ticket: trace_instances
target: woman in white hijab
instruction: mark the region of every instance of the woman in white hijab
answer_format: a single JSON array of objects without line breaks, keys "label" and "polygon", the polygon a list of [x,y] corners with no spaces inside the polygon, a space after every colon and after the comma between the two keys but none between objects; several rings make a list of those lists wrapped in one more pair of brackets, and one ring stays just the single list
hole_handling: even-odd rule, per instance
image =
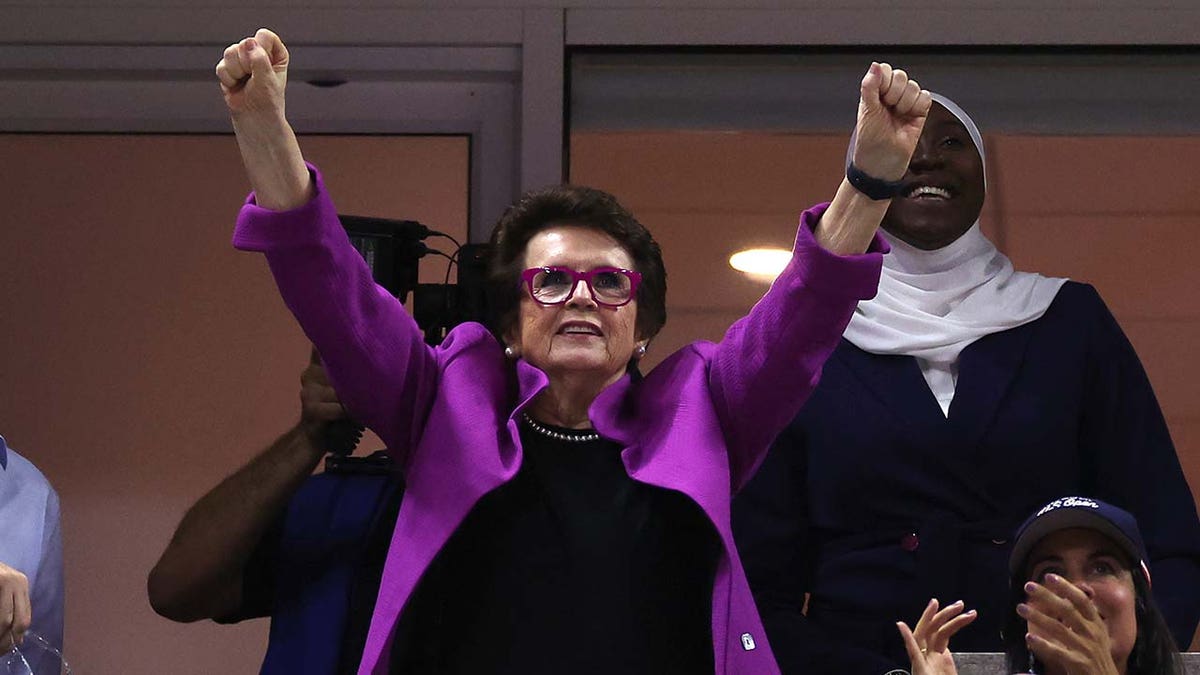
[{"label": "woman in white hijab", "polygon": [[1000,627],[1006,621],[1008,539],[1027,512],[1059,494],[1087,494],[1129,509],[1143,525],[1155,580],[1154,592],[1178,642],[1188,645],[1200,617],[1200,522],[1157,402],[1135,352],[1092,286],[1017,271],[981,232],[978,220],[986,190],[982,136],[970,118],[951,100],[934,93],[934,104],[906,176],[897,185],[881,229],[890,245],[877,298],[861,302],[810,401],[779,439],[758,475],[734,504],[734,530],[766,629],[783,673],[881,674],[909,664],[895,621],[917,618],[931,596],[946,604],[962,599],[979,617],[955,638],[959,651],[1001,651]]}]

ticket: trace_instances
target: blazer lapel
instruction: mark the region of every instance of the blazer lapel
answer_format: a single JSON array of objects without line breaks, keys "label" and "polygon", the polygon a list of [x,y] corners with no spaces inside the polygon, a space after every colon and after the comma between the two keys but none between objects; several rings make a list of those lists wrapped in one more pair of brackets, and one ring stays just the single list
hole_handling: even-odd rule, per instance
[{"label": "blazer lapel", "polygon": [[[1026,325],[987,336],[963,350],[959,363],[959,375],[949,417],[944,416],[914,357],[878,355],[865,352],[843,339],[827,367],[845,367],[880,404],[873,409],[886,411],[895,427],[911,444],[941,462],[944,470],[959,478],[953,488],[974,495],[981,500],[980,505],[994,505],[994,497],[988,494],[981,479],[977,455],[981,440],[994,423],[1005,396],[1021,368],[1035,324]],[[989,507],[983,506],[979,517],[985,517]]]},{"label": "blazer lapel", "polygon": [[993,424],[1004,398],[1022,365],[1035,324],[1026,325],[984,337],[964,349],[959,358],[959,375],[949,417],[951,429],[960,438],[966,451],[973,454],[977,449],[984,435]]},{"label": "blazer lapel", "polygon": [[[908,356],[870,354],[843,339],[833,356],[838,365],[844,366],[856,378],[863,383],[879,404],[892,418],[897,429],[902,429],[916,447],[928,447],[932,443],[942,443],[946,420],[934,396],[926,383],[915,358]],[[936,438],[930,438],[931,432]]]}]

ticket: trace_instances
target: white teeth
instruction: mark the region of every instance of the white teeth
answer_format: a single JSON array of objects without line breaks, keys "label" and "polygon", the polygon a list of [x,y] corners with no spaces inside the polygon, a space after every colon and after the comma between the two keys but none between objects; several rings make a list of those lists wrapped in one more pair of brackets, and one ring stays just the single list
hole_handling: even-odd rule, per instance
[{"label": "white teeth", "polygon": [[932,197],[944,199],[950,199],[951,195],[949,191],[943,188],[932,186],[919,186],[910,191],[908,198],[915,198]]},{"label": "white teeth", "polygon": [[565,326],[562,331],[563,333],[572,334],[582,334],[599,335],[599,331],[594,328],[589,326]]}]

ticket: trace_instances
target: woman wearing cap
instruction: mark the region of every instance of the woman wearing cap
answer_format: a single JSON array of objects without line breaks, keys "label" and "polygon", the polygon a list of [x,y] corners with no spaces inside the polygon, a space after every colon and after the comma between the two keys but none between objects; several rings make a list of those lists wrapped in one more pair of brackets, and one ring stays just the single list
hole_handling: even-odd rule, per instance
[{"label": "woman wearing cap", "polygon": [[880,674],[907,660],[893,618],[919,615],[928,598],[963,599],[981,615],[959,634],[958,648],[967,651],[998,651],[1007,593],[1004,581],[1010,534],[1035,505],[1067,492],[1094,494],[1132,510],[1143,524],[1160,603],[1176,637],[1187,645],[1200,617],[1200,523],[1159,407],[1135,352],[1092,286],[1018,271],[982,234],[978,220],[986,190],[982,137],[972,121],[951,100],[933,93],[935,101],[920,140],[881,227],[890,244],[877,297],[859,305],[813,396],[777,441],[760,472],[734,504],[734,531],[768,632],[785,673]]},{"label": "woman wearing cap", "polygon": [[[1019,530],[1010,557],[1010,605],[1003,634],[1010,672],[1034,672],[1046,675],[1175,675],[1183,672],[1174,640],[1154,600],[1144,544],[1135,518],[1126,511],[1096,499],[1067,497],[1052,501],[1029,518]],[[948,644],[953,634],[974,620],[975,612],[964,612],[961,601],[939,610],[936,600],[931,600],[912,631],[903,621],[897,624],[909,655],[913,675],[956,675]]]}]

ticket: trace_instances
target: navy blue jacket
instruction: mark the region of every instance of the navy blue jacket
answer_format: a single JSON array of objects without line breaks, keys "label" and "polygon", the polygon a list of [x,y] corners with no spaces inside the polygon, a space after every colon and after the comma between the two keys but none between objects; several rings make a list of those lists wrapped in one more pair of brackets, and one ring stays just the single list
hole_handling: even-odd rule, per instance
[{"label": "navy blue jacket", "polygon": [[895,621],[914,623],[930,597],[946,604],[962,598],[980,617],[951,642],[956,651],[1002,651],[999,631],[1007,613],[1009,538],[1026,515],[1045,502],[1064,495],[1092,495],[1123,507],[1137,515],[1148,548],[1156,598],[1177,640],[1186,649],[1200,618],[1200,521],[1154,394],[1134,350],[1092,286],[1067,282],[1042,319],[980,339],[961,353],[955,399],[946,418],[911,357],[868,354],[844,340],[826,365],[819,386],[796,419],[779,438],[760,471],[734,503],[734,532],[766,629],[783,673],[879,674],[908,663]]}]

